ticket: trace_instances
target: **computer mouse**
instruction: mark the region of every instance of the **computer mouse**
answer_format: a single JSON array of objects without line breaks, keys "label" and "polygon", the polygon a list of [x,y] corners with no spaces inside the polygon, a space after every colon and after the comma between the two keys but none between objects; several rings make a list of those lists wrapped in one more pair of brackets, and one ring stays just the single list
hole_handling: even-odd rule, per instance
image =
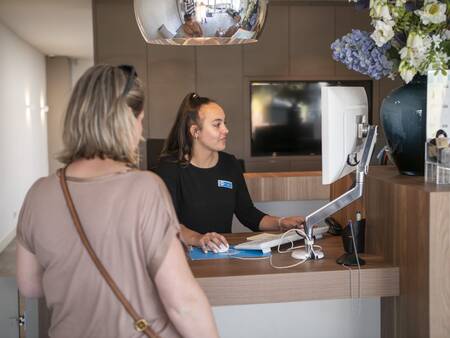
[{"label": "computer mouse", "polygon": [[217,253],[224,253],[228,251],[229,247],[229,245],[221,245],[220,247],[219,245],[219,251],[218,249]]}]

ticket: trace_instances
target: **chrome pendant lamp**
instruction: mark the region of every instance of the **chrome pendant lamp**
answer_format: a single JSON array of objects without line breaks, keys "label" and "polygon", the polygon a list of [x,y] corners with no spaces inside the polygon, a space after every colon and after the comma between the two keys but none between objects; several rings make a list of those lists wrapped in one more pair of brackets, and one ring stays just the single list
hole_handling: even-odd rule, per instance
[{"label": "chrome pendant lamp", "polygon": [[267,13],[268,0],[134,0],[134,9],[137,23],[142,34],[147,43],[163,45],[225,45],[248,44],[257,42],[263,28]]}]

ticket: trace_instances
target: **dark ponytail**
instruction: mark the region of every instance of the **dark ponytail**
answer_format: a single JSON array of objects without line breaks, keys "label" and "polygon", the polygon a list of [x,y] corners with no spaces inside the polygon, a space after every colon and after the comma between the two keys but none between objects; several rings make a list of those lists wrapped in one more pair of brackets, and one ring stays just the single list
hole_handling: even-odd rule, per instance
[{"label": "dark ponytail", "polygon": [[176,119],[166,140],[161,154],[161,158],[168,157],[173,160],[186,166],[190,162],[192,155],[192,150],[193,138],[190,132],[191,126],[195,124],[201,128],[199,116],[199,112],[202,106],[214,102],[213,100],[205,97],[201,97],[195,93],[190,93],[185,96],[178,110]]}]

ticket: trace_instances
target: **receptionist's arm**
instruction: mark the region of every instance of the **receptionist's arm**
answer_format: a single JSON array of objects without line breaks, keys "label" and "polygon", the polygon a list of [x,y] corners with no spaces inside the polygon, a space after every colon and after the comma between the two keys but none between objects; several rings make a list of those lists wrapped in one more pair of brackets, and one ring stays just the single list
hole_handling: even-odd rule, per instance
[{"label": "receptionist's arm", "polygon": [[249,228],[254,231],[285,231],[289,229],[302,227],[304,220],[303,216],[278,217],[265,214],[255,207],[252,201],[241,169],[236,160],[236,166],[235,168],[236,172],[237,192],[237,199],[235,212],[240,222]]},{"label": "receptionist's arm", "polygon": [[196,246],[201,248],[205,252],[209,251],[218,252],[221,246],[227,246],[228,243],[224,236],[218,233],[214,232],[210,232],[203,234],[197,232],[189,228],[180,223],[181,227],[180,233],[182,241],[187,245]]},{"label": "receptionist's arm", "polygon": [[[181,227],[180,232],[182,242],[189,246],[196,246],[201,248],[205,252],[209,251],[218,252],[221,246],[227,246],[228,244],[225,237],[215,232],[211,232],[204,234],[199,233],[189,228],[185,224],[180,224]],[[180,215],[180,193],[178,165],[167,161],[161,161],[155,172],[162,178],[166,185],[172,198],[172,201],[177,215]]]}]

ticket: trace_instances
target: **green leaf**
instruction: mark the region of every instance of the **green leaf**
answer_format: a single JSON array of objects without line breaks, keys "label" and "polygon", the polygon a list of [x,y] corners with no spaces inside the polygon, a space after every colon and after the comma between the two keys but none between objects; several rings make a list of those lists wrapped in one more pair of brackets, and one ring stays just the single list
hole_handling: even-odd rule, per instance
[{"label": "green leaf", "polygon": [[447,55],[450,55],[450,40],[444,40],[441,44],[442,47],[444,51]]}]

